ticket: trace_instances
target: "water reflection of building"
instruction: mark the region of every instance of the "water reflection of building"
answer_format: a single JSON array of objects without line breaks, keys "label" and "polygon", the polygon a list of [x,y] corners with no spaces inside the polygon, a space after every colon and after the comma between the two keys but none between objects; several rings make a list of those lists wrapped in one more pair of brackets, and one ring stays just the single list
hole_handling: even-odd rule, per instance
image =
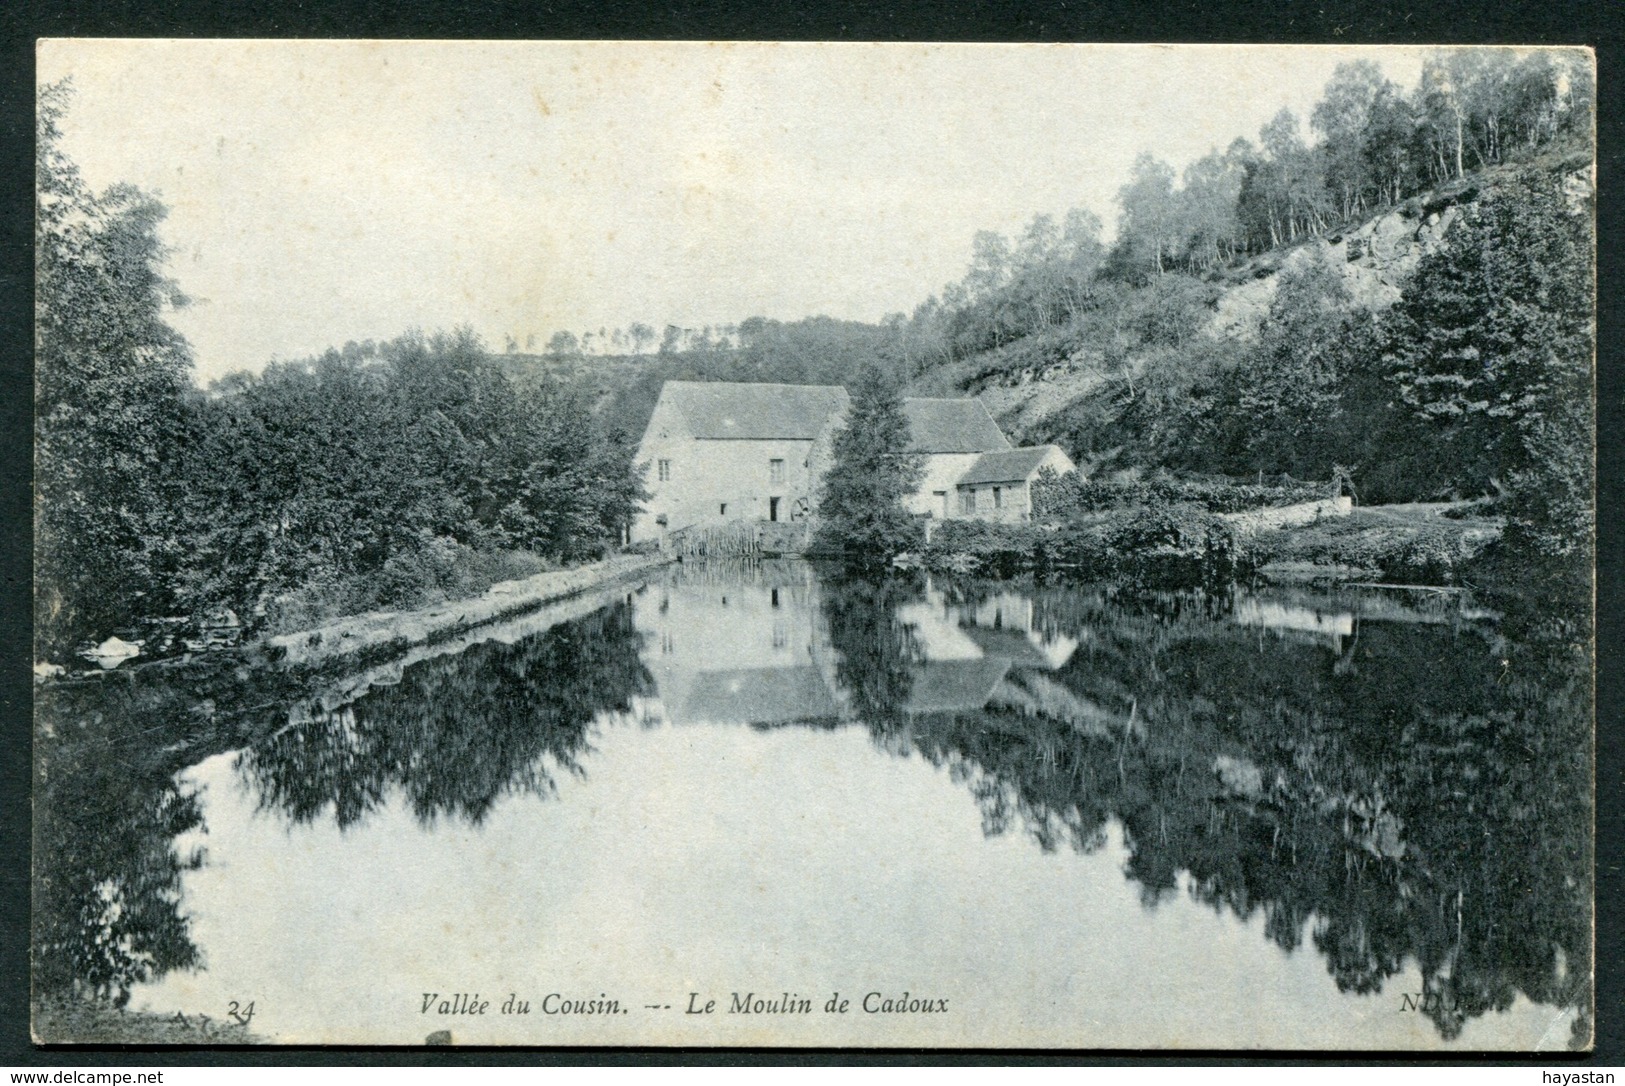
[{"label": "water reflection of building", "polygon": [[929,586],[922,599],[898,609],[899,620],[912,628],[925,647],[929,660],[995,659],[1026,668],[1054,670],[1064,666],[1078,646],[1076,638],[1039,628],[1032,598],[1007,590],[964,602],[955,602],[935,586]]},{"label": "water reflection of building", "polygon": [[[664,719],[674,724],[832,724],[856,715],[840,679],[816,576],[803,562],[770,562],[675,566],[664,581],[645,590],[637,599],[634,622],[644,638],[646,663],[655,680]],[[959,603],[930,585],[920,597],[876,618],[894,624],[909,645],[907,694],[897,708],[910,715],[971,711],[993,705],[1030,704],[1035,682],[1042,691],[1052,685],[1026,676],[1063,667],[1078,645],[1074,638],[1038,631],[1032,600],[1010,591]],[[847,667],[864,667],[869,662],[849,659]]]},{"label": "water reflection of building", "polygon": [[748,724],[833,722],[841,715],[830,683],[827,638],[822,632],[817,582],[809,566],[791,561],[678,566],[660,583],[652,585],[636,600],[634,623],[645,639],[646,664],[653,675],[666,720],[675,724],[720,723]]},{"label": "water reflection of building", "polygon": [[1232,619],[1236,624],[1272,631],[1279,636],[1327,645],[1337,652],[1342,652],[1343,639],[1352,635],[1355,629],[1355,615],[1351,610],[1316,608],[1287,602],[1244,596],[1235,601]]}]

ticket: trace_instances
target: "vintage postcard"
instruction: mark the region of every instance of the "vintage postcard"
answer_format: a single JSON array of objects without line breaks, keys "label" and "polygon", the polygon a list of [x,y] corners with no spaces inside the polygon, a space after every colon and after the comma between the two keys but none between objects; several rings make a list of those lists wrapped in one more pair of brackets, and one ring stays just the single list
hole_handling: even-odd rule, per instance
[{"label": "vintage postcard", "polygon": [[38,1043],[1516,1050],[1589,1049],[1593,1017],[1594,57],[1587,49],[568,42],[42,40],[38,47],[35,724],[32,1023]]}]

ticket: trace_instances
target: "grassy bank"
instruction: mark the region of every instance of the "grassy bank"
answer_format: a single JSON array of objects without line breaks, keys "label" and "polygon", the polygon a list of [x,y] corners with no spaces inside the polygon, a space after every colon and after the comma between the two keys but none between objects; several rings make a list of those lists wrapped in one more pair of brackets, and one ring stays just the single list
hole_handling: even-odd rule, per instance
[{"label": "grassy bank", "polygon": [[[211,642],[210,635],[221,632],[201,625],[212,615],[145,620],[113,631],[116,636],[143,646],[135,666],[193,656],[202,650],[199,644],[267,644],[337,626],[366,625],[381,620],[395,621],[418,612],[459,606],[486,621],[591,587],[606,569],[615,577],[624,568],[640,568],[652,561],[648,554],[618,553],[591,562],[558,563],[528,551],[474,549],[446,540],[437,540],[423,551],[391,559],[382,570],[369,575],[313,576],[296,589],[273,598],[255,612],[217,621],[241,624],[225,631],[231,637]],[[504,610],[494,615],[480,602],[489,595],[504,601]]]},{"label": "grassy bank", "polygon": [[392,556],[375,575],[315,578],[270,602],[264,615],[263,634],[276,635],[311,628],[339,618],[385,608],[403,610],[478,596],[497,584],[557,570],[562,566],[526,550],[477,550],[441,539],[420,551]]},{"label": "grassy bank", "polygon": [[1054,573],[1091,578],[1121,578],[1167,584],[1193,584],[1256,574],[1283,581],[1380,580],[1433,585],[1459,584],[1500,535],[1500,521],[1487,515],[1448,516],[1460,507],[1416,505],[1366,508],[1304,525],[1249,533],[1222,515],[1189,502],[1151,504],[1078,513],[1059,523],[1014,524],[956,521],[944,522],[909,560],[933,571],[1004,576],[1023,572]]},{"label": "grassy bank", "polygon": [[1502,523],[1497,517],[1474,515],[1470,507],[1461,505],[1413,504],[1357,508],[1347,516],[1289,529],[1262,532],[1245,543],[1251,565],[1266,578],[1285,581],[1312,579],[1341,580],[1375,579],[1423,585],[1453,585],[1472,578],[1470,573],[1491,544],[1500,538]]}]

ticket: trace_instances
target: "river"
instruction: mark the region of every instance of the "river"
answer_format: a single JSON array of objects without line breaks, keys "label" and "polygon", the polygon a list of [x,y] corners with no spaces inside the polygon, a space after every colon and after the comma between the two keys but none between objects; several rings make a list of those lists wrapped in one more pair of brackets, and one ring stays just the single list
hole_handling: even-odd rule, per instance
[{"label": "river", "polygon": [[509,622],[391,664],[318,678],[194,667],[89,677],[44,688],[37,706],[35,991],[195,1017],[253,1005],[252,1031],[275,1042],[418,1044],[443,1029],[458,1043],[935,1046],[1561,1049],[1589,1032],[1591,937],[1589,682],[1583,652],[1458,594],[1264,589],[1162,593],[1115,586],[835,576],[795,561],[667,567],[568,618]]}]

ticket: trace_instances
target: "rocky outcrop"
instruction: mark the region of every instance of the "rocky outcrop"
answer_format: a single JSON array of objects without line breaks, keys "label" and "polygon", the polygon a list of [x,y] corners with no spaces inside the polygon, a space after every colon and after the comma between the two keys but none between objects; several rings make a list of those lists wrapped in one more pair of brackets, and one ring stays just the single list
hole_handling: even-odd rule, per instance
[{"label": "rocky outcrop", "polygon": [[1429,210],[1410,201],[1345,233],[1309,240],[1287,252],[1268,274],[1246,280],[1221,294],[1208,329],[1214,336],[1253,340],[1273,300],[1281,273],[1301,269],[1312,261],[1324,260],[1339,268],[1354,305],[1379,311],[1393,305],[1424,255],[1438,247],[1460,211],[1456,202]]}]

